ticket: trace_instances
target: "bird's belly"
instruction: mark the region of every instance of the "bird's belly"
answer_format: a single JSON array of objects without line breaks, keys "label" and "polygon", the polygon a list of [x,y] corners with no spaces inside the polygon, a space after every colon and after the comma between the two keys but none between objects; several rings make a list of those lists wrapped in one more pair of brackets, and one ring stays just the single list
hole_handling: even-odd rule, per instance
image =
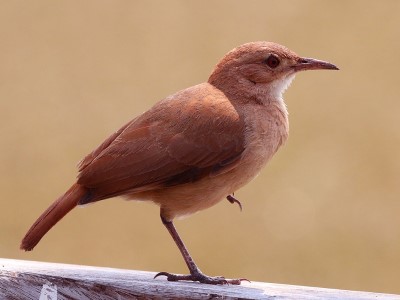
[{"label": "bird's belly", "polygon": [[[161,209],[161,215],[167,220],[192,214],[198,211],[211,207],[223,199],[248,183],[258,174],[285,141],[288,134],[288,127],[286,115],[281,114],[281,110],[268,108],[270,109],[266,112],[260,111],[263,115],[271,116],[268,118],[248,118],[246,122],[247,126],[245,150],[242,155],[240,163],[231,170],[216,176],[207,176],[194,182],[156,190],[139,193],[130,196],[129,198],[134,199],[150,200],[159,205]],[[259,107],[251,107],[251,111],[248,111],[247,116],[253,116],[260,112]]]},{"label": "bird's belly", "polygon": [[258,175],[258,174],[277,150],[282,142],[278,136],[262,135],[256,141],[247,145],[239,165],[227,172],[216,176],[208,176],[194,182],[158,190],[145,192],[132,195],[134,199],[140,199],[153,201],[160,206],[162,216],[168,220],[192,214],[210,207],[216,204],[227,196],[245,185]]}]

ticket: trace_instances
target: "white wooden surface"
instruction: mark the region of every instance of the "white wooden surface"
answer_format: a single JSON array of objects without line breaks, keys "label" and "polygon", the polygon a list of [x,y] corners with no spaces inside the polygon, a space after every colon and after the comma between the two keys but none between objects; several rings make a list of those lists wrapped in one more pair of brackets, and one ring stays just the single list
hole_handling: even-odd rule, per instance
[{"label": "white wooden surface", "polygon": [[162,278],[153,279],[155,273],[150,272],[61,264],[17,260],[5,259],[0,259],[0,299],[16,299],[20,300],[27,299],[44,300],[77,299],[105,300],[110,299],[238,299],[272,299],[276,300],[291,299],[301,300],[306,299],[351,299],[400,300],[400,295],[394,295],[318,288],[256,282],[249,283],[243,282],[241,286],[226,285],[222,286],[216,286],[187,282],[169,282]]}]

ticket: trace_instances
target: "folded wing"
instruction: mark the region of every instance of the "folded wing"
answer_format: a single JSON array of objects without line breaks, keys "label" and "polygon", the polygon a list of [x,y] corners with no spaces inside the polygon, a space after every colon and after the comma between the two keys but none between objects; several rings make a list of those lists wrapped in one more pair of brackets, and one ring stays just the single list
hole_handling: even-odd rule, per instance
[{"label": "folded wing", "polygon": [[124,126],[84,159],[79,165],[80,171],[77,182],[91,190],[91,196],[85,203],[91,202],[123,194],[145,191],[194,182],[205,176],[217,176],[234,168],[240,163],[241,156],[244,150],[244,124],[238,113],[223,93],[208,84],[202,84],[180,92],[161,101],[148,111]]}]

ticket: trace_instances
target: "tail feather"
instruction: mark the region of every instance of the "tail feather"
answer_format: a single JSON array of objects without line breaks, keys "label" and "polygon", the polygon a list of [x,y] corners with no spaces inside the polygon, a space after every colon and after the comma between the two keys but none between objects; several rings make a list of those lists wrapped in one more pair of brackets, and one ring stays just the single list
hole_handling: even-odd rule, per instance
[{"label": "tail feather", "polygon": [[26,234],[21,243],[20,247],[22,250],[29,251],[33,249],[39,242],[44,235],[59,221],[71,210],[78,205],[79,201],[88,195],[88,190],[79,184],[75,183],[65,194],[60,197],[49,207],[42,214],[31,227]]}]

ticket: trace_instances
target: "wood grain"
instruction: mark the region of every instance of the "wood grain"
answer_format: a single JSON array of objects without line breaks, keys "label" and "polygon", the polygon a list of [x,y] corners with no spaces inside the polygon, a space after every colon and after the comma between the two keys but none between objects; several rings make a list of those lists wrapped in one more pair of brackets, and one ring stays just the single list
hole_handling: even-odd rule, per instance
[{"label": "wood grain", "polygon": [[295,299],[299,300],[312,299],[344,299],[365,300],[369,299],[382,300],[400,300],[400,295],[394,295],[320,288],[288,285],[257,282],[248,283],[244,282],[241,286],[217,286],[186,282],[169,282],[164,279],[153,279],[155,273],[142,271],[60,264],[7,259],[0,259],[0,299],[33,299],[38,300],[84,299],[101,300],[114,299],[243,299]]}]

